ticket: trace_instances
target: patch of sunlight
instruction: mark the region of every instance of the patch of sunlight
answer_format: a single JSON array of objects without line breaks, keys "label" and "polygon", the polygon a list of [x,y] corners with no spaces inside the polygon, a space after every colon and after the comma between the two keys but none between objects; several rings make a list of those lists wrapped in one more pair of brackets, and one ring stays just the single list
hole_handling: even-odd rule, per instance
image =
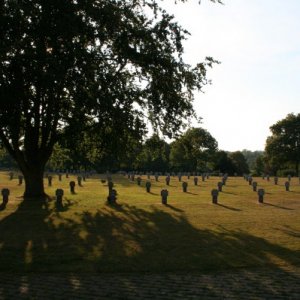
[{"label": "patch of sunlight", "polygon": [[69,279],[71,285],[74,290],[78,290],[81,286],[81,284],[80,280],[73,275],[71,275]]},{"label": "patch of sunlight", "polygon": [[25,249],[25,263],[27,264],[31,264],[33,259],[32,251],[33,245],[33,243],[31,239],[30,241],[28,241],[26,246]]},{"label": "patch of sunlight", "polygon": [[79,232],[79,235],[80,239],[84,240],[88,237],[89,233],[87,231],[83,231],[83,230]]},{"label": "patch of sunlight", "polygon": [[267,251],[265,254],[267,258],[268,258],[271,263],[277,266],[281,266],[280,267],[289,269],[289,268],[293,267],[293,265],[287,261],[271,253],[267,253]]},{"label": "patch of sunlight", "polygon": [[141,246],[137,243],[133,241],[129,241],[125,244],[124,249],[124,251],[126,256],[131,257],[136,255],[142,252],[142,250]]}]

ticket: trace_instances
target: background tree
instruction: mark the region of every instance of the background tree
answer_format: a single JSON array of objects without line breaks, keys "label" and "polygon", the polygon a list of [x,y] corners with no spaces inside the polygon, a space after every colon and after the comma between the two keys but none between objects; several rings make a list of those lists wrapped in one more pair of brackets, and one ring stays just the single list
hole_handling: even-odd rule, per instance
[{"label": "background tree", "polygon": [[150,138],[146,140],[141,151],[138,155],[136,161],[136,166],[139,170],[163,172],[168,171],[169,167],[169,160],[170,148],[169,144],[162,139],[156,134],[153,134]]},{"label": "background tree", "polygon": [[245,157],[241,151],[234,151],[236,152],[232,152],[229,154],[229,158],[231,159],[233,165],[234,171],[234,173],[237,173],[238,175],[249,174],[250,171],[249,168],[248,164]]},{"label": "background tree", "polygon": [[300,150],[300,114],[297,115],[293,114],[288,114],[287,117],[279,121],[270,127],[272,135],[267,138],[265,150],[267,158],[271,165],[276,168],[276,172],[279,168],[283,168],[285,164],[291,164],[294,166],[295,174],[299,176]]},{"label": "background tree", "polygon": [[218,146],[217,142],[211,135],[208,131],[202,128],[189,128],[184,134],[171,144],[170,159],[170,165],[174,170],[187,171],[206,171],[208,162],[212,159],[213,155],[217,149]]},{"label": "background tree", "polygon": [[[36,0],[28,1],[18,1],[2,0],[0,4],[1,17],[0,24],[0,137],[5,147],[18,164],[25,177],[25,197],[39,197],[44,195],[43,174],[45,166],[62,131],[65,126],[75,127],[79,124],[85,124],[85,130],[96,125],[101,127],[122,126],[137,131],[136,124],[141,123],[147,118],[165,134],[172,135],[181,127],[184,121],[195,116],[192,103],[194,89],[200,89],[207,83],[206,70],[213,62],[213,58],[207,58],[205,63],[200,63],[193,67],[185,64],[182,58],[183,50],[182,42],[188,33],[175,22],[172,16],[160,8],[155,0],[142,0],[130,1],[110,0],[96,1],[92,0],[80,1],[61,0],[57,1]],[[109,138],[117,139],[118,135]]]},{"label": "background tree", "polygon": [[220,173],[226,173],[230,175],[233,175],[235,171],[235,168],[231,159],[226,151],[221,150],[216,152],[213,159],[214,163],[214,170],[219,172]]}]

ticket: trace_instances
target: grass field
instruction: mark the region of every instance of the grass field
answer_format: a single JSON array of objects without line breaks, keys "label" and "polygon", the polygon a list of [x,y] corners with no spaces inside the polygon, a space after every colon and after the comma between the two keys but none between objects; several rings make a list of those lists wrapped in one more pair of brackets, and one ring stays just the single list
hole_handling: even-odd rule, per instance
[{"label": "grass field", "polygon": [[285,191],[284,183],[287,179],[279,178],[279,185],[275,186],[272,178],[269,182],[260,178],[254,178],[260,188],[264,188],[266,192],[264,204],[258,204],[257,195],[242,177],[229,178],[219,196],[219,205],[212,205],[210,191],[218,185],[219,177],[212,177],[204,182],[199,178],[199,186],[194,186],[192,176],[189,181],[185,176],[182,180],[189,182],[188,193],[183,193],[177,178],[172,177],[169,189],[168,206],[161,205],[160,190],[166,187],[164,177],[160,177],[159,182],[151,178],[152,186],[151,195],[145,192],[145,175],[141,187],[119,174],[113,177],[118,196],[118,206],[107,206],[106,201],[108,186],[100,182],[99,177],[90,178],[80,187],[76,186],[76,194],[72,195],[69,191],[69,183],[73,176],[60,182],[56,176],[53,180],[53,187],[46,189],[48,194],[53,197],[57,188],[64,188],[64,209],[56,210],[55,200],[37,203],[32,201],[22,202],[23,186],[18,186],[17,178],[9,182],[8,173],[1,172],[0,177],[0,188],[9,188],[11,193],[9,202],[5,210],[0,211],[0,270],[18,272],[144,272],[193,271],[197,272],[220,271],[230,268],[258,268],[262,267],[287,268],[300,265],[300,186],[298,177],[292,179],[290,192]]}]

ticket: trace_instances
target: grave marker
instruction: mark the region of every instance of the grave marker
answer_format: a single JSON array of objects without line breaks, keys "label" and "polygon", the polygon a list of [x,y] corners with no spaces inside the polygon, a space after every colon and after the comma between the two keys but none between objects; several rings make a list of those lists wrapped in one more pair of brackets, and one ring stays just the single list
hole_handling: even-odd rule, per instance
[{"label": "grave marker", "polygon": [[22,185],[23,181],[23,176],[21,175],[18,176],[19,184],[20,185]]},{"label": "grave marker", "polygon": [[167,204],[167,200],[168,196],[169,195],[168,190],[164,189],[162,190],[161,191],[161,196],[162,204],[166,205]]},{"label": "grave marker", "polygon": [[53,179],[51,175],[49,175],[48,178],[48,186],[51,187],[52,185],[52,179]]},{"label": "grave marker", "polygon": [[288,181],[285,182],[285,187],[286,191],[289,191],[290,186],[290,182]]},{"label": "grave marker", "polygon": [[147,181],[146,184],[146,189],[147,193],[150,193],[151,186],[151,182]]},{"label": "grave marker", "polygon": [[110,205],[116,204],[117,196],[117,191],[114,189],[110,190],[109,191],[109,196],[108,194],[107,200],[108,204],[112,204]]},{"label": "grave marker", "polygon": [[198,184],[198,177],[194,177],[194,185],[197,186]]},{"label": "grave marker", "polygon": [[4,189],[3,188],[1,192],[3,199],[3,203],[1,205],[2,208],[5,208],[9,200],[9,196],[10,192],[9,189],[5,188]]},{"label": "grave marker", "polygon": [[219,203],[218,202],[218,197],[219,191],[217,189],[213,189],[211,192],[212,199],[212,203],[215,204]]},{"label": "grave marker", "polygon": [[218,182],[217,187],[218,187],[218,191],[221,192],[222,192],[223,182]]},{"label": "grave marker", "polygon": [[76,184],[75,181],[70,181],[69,185],[70,187],[70,192],[73,194],[75,194],[75,188]]},{"label": "grave marker", "polygon": [[264,199],[265,192],[264,189],[259,189],[258,192],[258,201],[259,203],[263,203]]},{"label": "grave marker", "polygon": [[62,198],[64,194],[64,193],[63,189],[57,189],[55,195],[56,193],[56,205],[59,207],[63,206],[62,205]]},{"label": "grave marker", "polygon": [[183,192],[187,192],[188,183],[187,182],[183,182],[182,184]]},{"label": "grave marker", "polygon": [[169,174],[166,178],[166,185],[168,185],[169,187],[170,181],[170,177]]},{"label": "grave marker", "polygon": [[253,182],[252,185],[254,193],[255,192],[257,191],[257,182]]}]

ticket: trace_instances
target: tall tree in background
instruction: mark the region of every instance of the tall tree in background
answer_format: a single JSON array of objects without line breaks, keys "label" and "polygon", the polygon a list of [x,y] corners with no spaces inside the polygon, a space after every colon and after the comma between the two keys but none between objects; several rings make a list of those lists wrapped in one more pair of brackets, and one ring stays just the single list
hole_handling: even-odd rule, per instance
[{"label": "tall tree in background", "polygon": [[137,157],[136,162],[136,167],[141,170],[152,171],[156,171],[163,172],[169,170],[169,158],[170,148],[169,144],[162,139],[156,134],[153,134],[150,138],[146,140],[141,151]]},{"label": "tall tree in background", "polygon": [[247,161],[245,157],[241,151],[234,151],[236,152],[232,152],[228,155],[231,160],[234,168],[234,172],[238,174],[239,175],[247,174],[251,171],[249,171],[249,167]]},{"label": "tall tree in background", "polygon": [[194,89],[201,89],[206,82],[206,69],[214,60],[210,58],[194,67],[185,64],[182,58],[183,50],[182,42],[188,33],[175,22],[172,17],[160,8],[155,0],[43,0],[19,1],[1,0],[0,5],[0,137],[5,147],[18,164],[25,177],[25,197],[39,197],[44,195],[43,176],[44,168],[51,155],[54,145],[65,126],[85,125],[85,129],[97,126],[104,127],[111,124],[137,130],[136,124],[141,124],[147,118],[165,134],[171,135],[181,127],[182,123],[195,115],[192,104]]},{"label": "tall tree in background", "polygon": [[207,168],[207,163],[210,161],[218,146],[217,142],[211,135],[208,131],[202,128],[189,128],[184,134],[171,144],[170,159],[170,163],[171,167],[175,170],[188,171],[205,171]]},{"label": "tall tree in background", "polygon": [[276,170],[283,166],[283,164],[292,164],[295,170],[295,174],[298,175],[299,174],[300,152],[300,114],[288,114],[287,117],[279,121],[270,127],[271,133],[272,131],[272,136],[268,137],[266,142],[266,146],[265,150],[268,161],[273,165],[277,167]]}]

